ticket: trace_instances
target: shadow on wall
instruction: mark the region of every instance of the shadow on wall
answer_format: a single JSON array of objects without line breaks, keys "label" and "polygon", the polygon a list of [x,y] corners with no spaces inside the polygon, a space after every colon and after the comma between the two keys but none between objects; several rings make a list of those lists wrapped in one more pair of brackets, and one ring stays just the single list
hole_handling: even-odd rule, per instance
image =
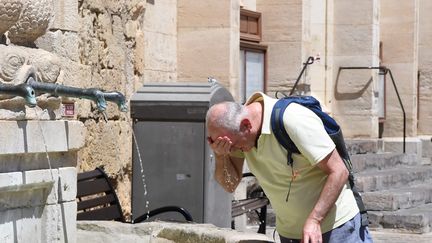
[{"label": "shadow on wall", "polygon": [[[362,97],[365,92],[373,81],[373,77],[369,77],[369,80],[365,82],[362,73],[365,73],[365,70],[344,70],[344,74],[341,74],[343,70],[339,68],[336,79],[334,91],[334,96],[336,100],[353,100]],[[346,88],[342,91],[341,85],[339,83],[340,80],[348,82],[347,83],[343,83]],[[353,88],[353,91],[348,91]]]}]

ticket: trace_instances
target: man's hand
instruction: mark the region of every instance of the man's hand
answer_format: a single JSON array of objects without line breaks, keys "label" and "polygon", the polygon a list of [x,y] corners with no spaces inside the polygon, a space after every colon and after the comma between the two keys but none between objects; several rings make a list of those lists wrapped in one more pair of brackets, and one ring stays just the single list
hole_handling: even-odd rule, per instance
[{"label": "man's hand", "polygon": [[215,140],[214,141],[210,138],[212,137],[207,137],[207,140],[211,148],[215,154],[220,155],[228,155],[231,151],[232,143],[230,139],[226,136],[222,137],[219,137]]},{"label": "man's hand", "polygon": [[302,243],[321,243],[322,241],[322,235],[320,225],[320,223],[316,220],[309,218],[308,218],[305,223],[304,227],[303,228],[303,238]]}]

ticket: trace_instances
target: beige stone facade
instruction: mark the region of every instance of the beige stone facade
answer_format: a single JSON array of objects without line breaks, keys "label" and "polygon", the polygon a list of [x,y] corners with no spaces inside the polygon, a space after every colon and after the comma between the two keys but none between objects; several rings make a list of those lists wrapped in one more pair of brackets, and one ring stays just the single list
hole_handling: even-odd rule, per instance
[{"label": "beige stone facade", "polygon": [[[36,60],[41,51],[54,57],[40,68],[49,81],[51,67],[58,67],[58,74],[54,75],[53,82],[83,88],[94,87],[122,92],[128,101],[137,89],[147,82],[207,82],[207,77],[213,76],[229,89],[235,98],[240,98],[240,10],[244,8],[261,13],[262,38],[259,44],[266,47],[265,56],[266,78],[265,89],[271,96],[277,91],[289,92],[308,56],[319,56],[320,60],[309,66],[299,84],[310,84],[310,93],[319,98],[326,110],[336,118],[344,130],[345,136],[353,138],[377,138],[379,134],[379,91],[379,70],[341,70],[340,67],[365,67],[382,65],[391,69],[406,112],[408,136],[431,135],[432,129],[429,124],[432,117],[432,23],[431,19],[432,3],[428,0],[323,0],[208,0],[204,1],[186,0],[107,0],[52,0],[52,20],[43,15],[41,22],[49,21],[47,29],[32,31],[26,42],[18,41],[19,48],[28,48],[24,60]],[[48,110],[43,120],[57,120],[72,119],[80,121],[86,128],[85,143],[77,156],[77,166],[80,171],[102,166],[114,180],[126,215],[130,214],[131,194],[132,122],[128,113],[122,113],[110,102],[106,111],[108,122],[97,110],[93,101],[79,99],[39,97],[38,106]],[[402,137],[402,110],[388,74],[385,89],[385,119],[382,124],[384,137]],[[0,120],[41,119],[42,115],[33,115],[32,110],[25,106],[22,98],[1,97]],[[75,114],[73,118],[63,118],[60,111],[62,102],[75,102]],[[3,36],[0,49],[15,47],[16,33],[11,29],[9,38]],[[0,21],[5,32],[10,29],[11,17]],[[0,67],[6,67],[7,62],[1,61]],[[20,53],[22,49],[16,49],[14,53]],[[3,68],[0,78],[6,73]],[[15,2],[4,0],[0,2]]]}]

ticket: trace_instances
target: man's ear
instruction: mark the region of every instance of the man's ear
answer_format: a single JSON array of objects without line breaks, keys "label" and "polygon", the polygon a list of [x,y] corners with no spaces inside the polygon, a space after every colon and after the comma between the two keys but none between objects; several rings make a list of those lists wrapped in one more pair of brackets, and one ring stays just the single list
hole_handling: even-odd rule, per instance
[{"label": "man's ear", "polygon": [[245,118],[243,119],[242,120],[240,124],[240,131],[252,130],[250,129],[252,129],[252,125],[249,119]]}]

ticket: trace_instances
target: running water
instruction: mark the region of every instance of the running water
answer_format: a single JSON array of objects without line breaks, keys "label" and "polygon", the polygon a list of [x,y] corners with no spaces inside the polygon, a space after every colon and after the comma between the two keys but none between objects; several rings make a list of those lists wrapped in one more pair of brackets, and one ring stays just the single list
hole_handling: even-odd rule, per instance
[{"label": "running water", "polygon": [[[146,197],[148,192],[147,190],[147,186],[145,180],[144,168],[140,150],[136,136],[132,125],[132,121],[130,119],[126,118],[126,122],[130,125],[131,133],[132,131],[133,142],[135,146],[138,157],[138,159],[140,167],[141,178],[143,186],[144,192],[144,197]],[[145,204],[145,210],[147,214],[147,220],[149,217],[149,211],[150,213],[149,206],[149,201],[147,200]]]},{"label": "running water", "polygon": [[[53,171],[50,158],[48,151],[48,148],[45,136],[44,137],[44,133],[40,120],[42,119],[41,118],[36,110],[37,121],[39,129],[41,135],[45,150],[46,157],[51,177],[51,179],[53,183],[53,189],[52,187],[55,202],[54,206],[55,214],[57,217],[55,218],[56,222],[58,235],[60,235],[60,230],[61,232],[59,221],[60,223],[60,214],[58,211],[58,197],[55,182],[56,182],[54,178]],[[37,106],[36,107],[38,108],[43,112],[41,113],[46,113],[46,110],[43,110]],[[60,175],[59,173],[58,178],[60,181]],[[67,240],[67,237],[64,239]]]}]

